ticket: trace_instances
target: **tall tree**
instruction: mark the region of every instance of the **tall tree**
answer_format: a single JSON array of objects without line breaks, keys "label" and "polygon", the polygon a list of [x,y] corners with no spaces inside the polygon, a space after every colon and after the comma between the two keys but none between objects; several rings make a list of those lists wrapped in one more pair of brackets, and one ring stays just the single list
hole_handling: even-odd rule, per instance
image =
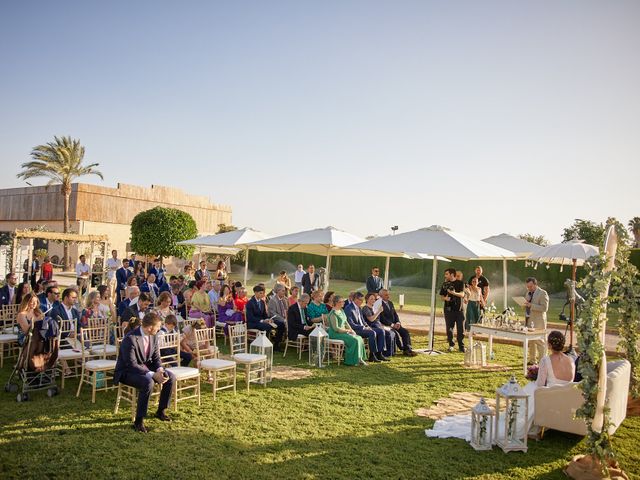
[{"label": "tall tree", "polygon": [[568,241],[576,239],[581,240],[588,244],[600,247],[603,247],[605,229],[603,225],[588,220],[576,219],[574,223],[569,227],[564,229],[563,236],[564,241]]},{"label": "tall tree", "polygon": [[[69,136],[63,137],[55,136],[53,142],[37,146],[32,149],[31,155],[32,161],[21,164],[22,170],[16,177],[26,180],[37,177],[49,178],[48,185],[61,183],[61,193],[64,199],[64,220],[63,229],[64,233],[69,233],[69,207],[72,182],[78,178],[87,175],[96,175],[103,179],[102,173],[95,168],[99,166],[98,162],[83,166],[85,149],[80,143],[80,139],[73,139]],[[66,271],[69,267],[68,243],[64,242],[64,257],[63,264]]]},{"label": "tall tree", "polygon": [[640,217],[636,216],[629,220],[628,225],[629,229],[634,237],[634,248],[640,248]]},{"label": "tall tree", "polygon": [[179,245],[178,242],[194,238],[198,235],[196,223],[190,214],[181,210],[170,208],[156,207],[137,214],[133,219],[131,225],[131,248],[138,254],[164,257],[173,256],[181,258],[187,258],[193,255],[195,247],[187,245]]},{"label": "tall tree", "polygon": [[542,246],[548,246],[549,242],[544,235],[534,235],[529,233],[526,233],[518,235],[518,239],[519,238],[528,242],[536,244]]}]

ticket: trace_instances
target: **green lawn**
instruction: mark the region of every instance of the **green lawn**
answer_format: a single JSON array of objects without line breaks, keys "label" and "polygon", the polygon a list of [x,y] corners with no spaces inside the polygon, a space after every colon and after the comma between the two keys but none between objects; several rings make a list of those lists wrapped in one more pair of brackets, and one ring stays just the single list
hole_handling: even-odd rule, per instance
[{"label": "green lawn", "polygon": [[[148,420],[152,431],[147,435],[133,433],[127,413],[113,414],[115,392],[99,393],[97,404],[90,404],[90,393],[86,388],[80,398],[75,397],[74,381],[58,396],[50,399],[43,393],[32,393],[30,402],[17,404],[14,395],[3,393],[0,397],[0,478],[151,478],[158,479],[209,478],[352,479],[356,478],[431,479],[483,478],[488,479],[563,479],[562,468],[573,455],[583,452],[582,438],[549,431],[542,442],[532,442],[528,453],[476,452],[462,440],[425,438],[423,429],[431,427],[434,421],[414,415],[414,410],[454,391],[479,391],[493,397],[496,387],[507,379],[508,373],[472,372],[461,367],[462,355],[457,353],[431,357],[396,357],[391,363],[357,367],[333,367],[313,371],[313,377],[295,381],[274,380],[268,388],[252,387],[251,394],[222,392],[214,404],[209,390],[203,387],[202,407],[185,401],[171,424]],[[640,418],[628,418],[612,439],[623,467],[634,477],[640,476]],[[496,361],[511,366],[521,378],[517,347],[498,345]],[[276,364],[307,366],[294,355],[276,358]],[[5,365],[0,374],[3,385],[11,369]],[[416,338],[414,343],[425,345],[425,338]]]}]

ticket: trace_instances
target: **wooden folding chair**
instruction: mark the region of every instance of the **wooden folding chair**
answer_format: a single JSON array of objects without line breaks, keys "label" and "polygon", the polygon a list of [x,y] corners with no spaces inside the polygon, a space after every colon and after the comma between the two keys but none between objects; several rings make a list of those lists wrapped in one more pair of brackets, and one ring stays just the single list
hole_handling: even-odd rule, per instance
[{"label": "wooden folding chair", "polygon": [[241,323],[234,325],[230,325],[228,329],[229,333],[230,350],[230,354],[233,355],[237,353],[247,353],[247,331],[246,324]]},{"label": "wooden folding chair", "polygon": [[195,398],[200,406],[201,404],[200,373],[199,368],[185,367],[180,367],[180,334],[176,332],[174,333],[167,333],[157,336],[161,361],[166,371],[173,373],[176,379],[173,390],[173,398],[174,410],[177,411],[179,402]]},{"label": "wooden folding chair", "polygon": [[16,358],[19,350],[18,341],[18,328],[20,328],[15,319],[15,316],[9,317],[0,320],[0,368],[3,368],[4,358]]},{"label": "wooden folding chair", "polygon": [[[106,349],[108,337],[108,330],[106,325],[97,327],[83,327],[80,331],[80,340],[82,348],[82,367],[79,384],[76,397],[79,397],[84,382],[92,386],[92,403],[95,403],[95,396],[97,391],[105,391],[117,388],[108,382],[113,379],[113,374],[116,364],[116,360],[106,359],[107,354]],[[102,374],[101,382],[104,384],[98,387],[98,373]],[[115,346],[111,346],[117,355],[118,350]]]},{"label": "wooden folding chair", "polygon": [[64,389],[65,379],[78,377],[81,373],[83,356],[83,347],[77,333],[77,323],[75,319],[69,320],[62,319],[59,324],[59,331],[58,338],[59,350],[57,364],[59,374],[61,379],[61,388]]},{"label": "wooden folding chair", "polygon": [[[232,361],[217,359],[217,347],[215,345],[215,328],[195,330],[196,338],[196,351],[198,359],[198,367],[203,371],[207,373],[207,382],[212,385],[214,401],[216,398],[216,392],[227,389],[233,389],[234,393],[236,392],[236,363]],[[212,345],[215,348],[216,356],[212,357],[210,353]]]}]

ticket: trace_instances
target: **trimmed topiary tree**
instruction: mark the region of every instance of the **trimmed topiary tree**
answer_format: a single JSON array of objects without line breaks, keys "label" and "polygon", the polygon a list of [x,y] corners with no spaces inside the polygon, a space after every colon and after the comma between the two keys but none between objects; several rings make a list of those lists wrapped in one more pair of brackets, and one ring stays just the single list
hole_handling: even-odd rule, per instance
[{"label": "trimmed topiary tree", "polygon": [[141,212],[133,218],[131,225],[131,247],[137,254],[164,257],[173,256],[186,259],[192,256],[194,252],[194,246],[178,245],[177,242],[195,238],[198,232],[195,222],[191,215],[183,211],[171,208],[155,207],[155,208]]}]

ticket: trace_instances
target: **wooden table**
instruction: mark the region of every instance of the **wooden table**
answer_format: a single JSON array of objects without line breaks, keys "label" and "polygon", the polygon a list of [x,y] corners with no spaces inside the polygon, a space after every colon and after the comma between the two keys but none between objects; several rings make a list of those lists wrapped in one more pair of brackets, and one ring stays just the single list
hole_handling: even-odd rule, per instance
[{"label": "wooden table", "polygon": [[493,336],[521,341],[523,344],[523,372],[525,376],[527,372],[528,342],[535,340],[541,340],[546,344],[546,330],[539,330],[517,331],[506,329],[486,326],[479,324],[474,324],[470,326],[469,343],[470,348],[473,348],[473,335],[478,334],[487,335],[489,340],[489,354],[493,351]]}]

